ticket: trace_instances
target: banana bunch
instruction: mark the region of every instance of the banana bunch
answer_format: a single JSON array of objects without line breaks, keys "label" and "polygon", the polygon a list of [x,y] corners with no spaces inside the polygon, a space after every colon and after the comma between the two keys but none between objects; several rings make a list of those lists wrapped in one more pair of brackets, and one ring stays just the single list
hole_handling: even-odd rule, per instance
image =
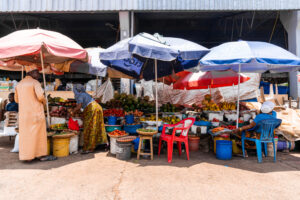
[{"label": "banana bunch", "polygon": [[219,104],[220,109],[223,110],[236,110],[236,106],[234,102],[223,102]]}]

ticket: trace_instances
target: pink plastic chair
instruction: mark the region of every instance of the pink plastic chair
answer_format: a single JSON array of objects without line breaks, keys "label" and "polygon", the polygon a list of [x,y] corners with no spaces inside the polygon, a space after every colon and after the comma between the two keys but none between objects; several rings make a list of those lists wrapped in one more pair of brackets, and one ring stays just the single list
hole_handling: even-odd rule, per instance
[{"label": "pink plastic chair", "polygon": [[[189,153],[188,138],[188,134],[189,130],[193,124],[194,124],[195,120],[194,118],[187,118],[183,120],[176,124],[172,125],[167,124],[163,125],[163,128],[162,133],[160,137],[159,142],[158,157],[160,154],[162,141],[166,141],[167,142],[168,152],[168,162],[170,163],[172,162],[173,144],[174,142],[178,142],[177,143],[179,154],[180,156],[181,154],[181,143],[183,142],[185,145],[187,156],[188,161],[189,159]],[[165,131],[167,127],[169,128],[173,128],[173,130],[172,135],[169,135],[165,134]],[[175,136],[175,133],[180,131],[180,136]]]}]

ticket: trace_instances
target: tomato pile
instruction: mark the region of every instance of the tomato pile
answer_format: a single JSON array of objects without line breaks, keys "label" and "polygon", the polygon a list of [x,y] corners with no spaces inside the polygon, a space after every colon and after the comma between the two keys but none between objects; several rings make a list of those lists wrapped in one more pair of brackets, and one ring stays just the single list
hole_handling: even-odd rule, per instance
[{"label": "tomato pile", "polygon": [[212,122],[219,122],[221,121],[215,118],[213,118]]},{"label": "tomato pile", "polygon": [[109,133],[110,136],[122,136],[126,135],[126,132],[124,131],[119,130],[115,130]]},{"label": "tomato pile", "polygon": [[121,109],[107,109],[109,110],[104,110],[103,113],[104,117],[110,116],[123,117],[124,117],[124,111]]},{"label": "tomato pile", "polygon": [[232,130],[236,129],[236,126],[232,125],[227,125],[229,126],[221,126],[221,127]]}]

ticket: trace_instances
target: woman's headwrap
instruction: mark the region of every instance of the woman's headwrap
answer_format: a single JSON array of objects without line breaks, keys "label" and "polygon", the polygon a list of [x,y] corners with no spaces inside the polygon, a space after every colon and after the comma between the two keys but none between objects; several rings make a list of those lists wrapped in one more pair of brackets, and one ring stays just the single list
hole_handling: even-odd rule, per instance
[{"label": "woman's headwrap", "polygon": [[85,91],[85,89],[84,85],[80,84],[76,84],[74,85],[73,86],[73,92],[76,93],[84,93]]},{"label": "woman's headwrap", "polygon": [[274,103],[270,101],[267,101],[263,103],[261,107],[261,112],[264,113],[268,113],[272,112],[275,106],[275,104]]},{"label": "woman's headwrap", "polygon": [[81,84],[77,84],[73,85],[73,90],[75,97],[76,100],[77,98],[80,93],[84,93],[85,91],[85,87]]}]

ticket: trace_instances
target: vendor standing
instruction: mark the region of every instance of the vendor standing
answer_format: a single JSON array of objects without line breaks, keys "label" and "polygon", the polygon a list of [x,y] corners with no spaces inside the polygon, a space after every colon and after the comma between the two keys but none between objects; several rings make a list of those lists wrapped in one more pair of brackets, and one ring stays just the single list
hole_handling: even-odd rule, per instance
[{"label": "vendor standing", "polygon": [[40,159],[42,161],[51,160],[55,160],[56,158],[52,156],[47,156],[47,140],[46,123],[44,109],[45,99],[44,92],[38,79],[40,75],[37,66],[33,64],[29,66],[25,66],[26,73],[26,77],[20,81],[15,90],[15,100],[19,105],[19,159],[23,161],[30,161],[36,158]]},{"label": "vendor standing", "polygon": [[100,144],[107,143],[107,138],[105,129],[104,124],[103,113],[102,108],[90,95],[86,93],[84,86],[80,84],[76,84],[73,88],[74,95],[77,102],[77,106],[70,112],[72,116],[78,111],[82,108],[83,108],[83,125],[84,129],[83,133],[84,137],[83,153],[89,153],[93,152],[97,145]]}]

